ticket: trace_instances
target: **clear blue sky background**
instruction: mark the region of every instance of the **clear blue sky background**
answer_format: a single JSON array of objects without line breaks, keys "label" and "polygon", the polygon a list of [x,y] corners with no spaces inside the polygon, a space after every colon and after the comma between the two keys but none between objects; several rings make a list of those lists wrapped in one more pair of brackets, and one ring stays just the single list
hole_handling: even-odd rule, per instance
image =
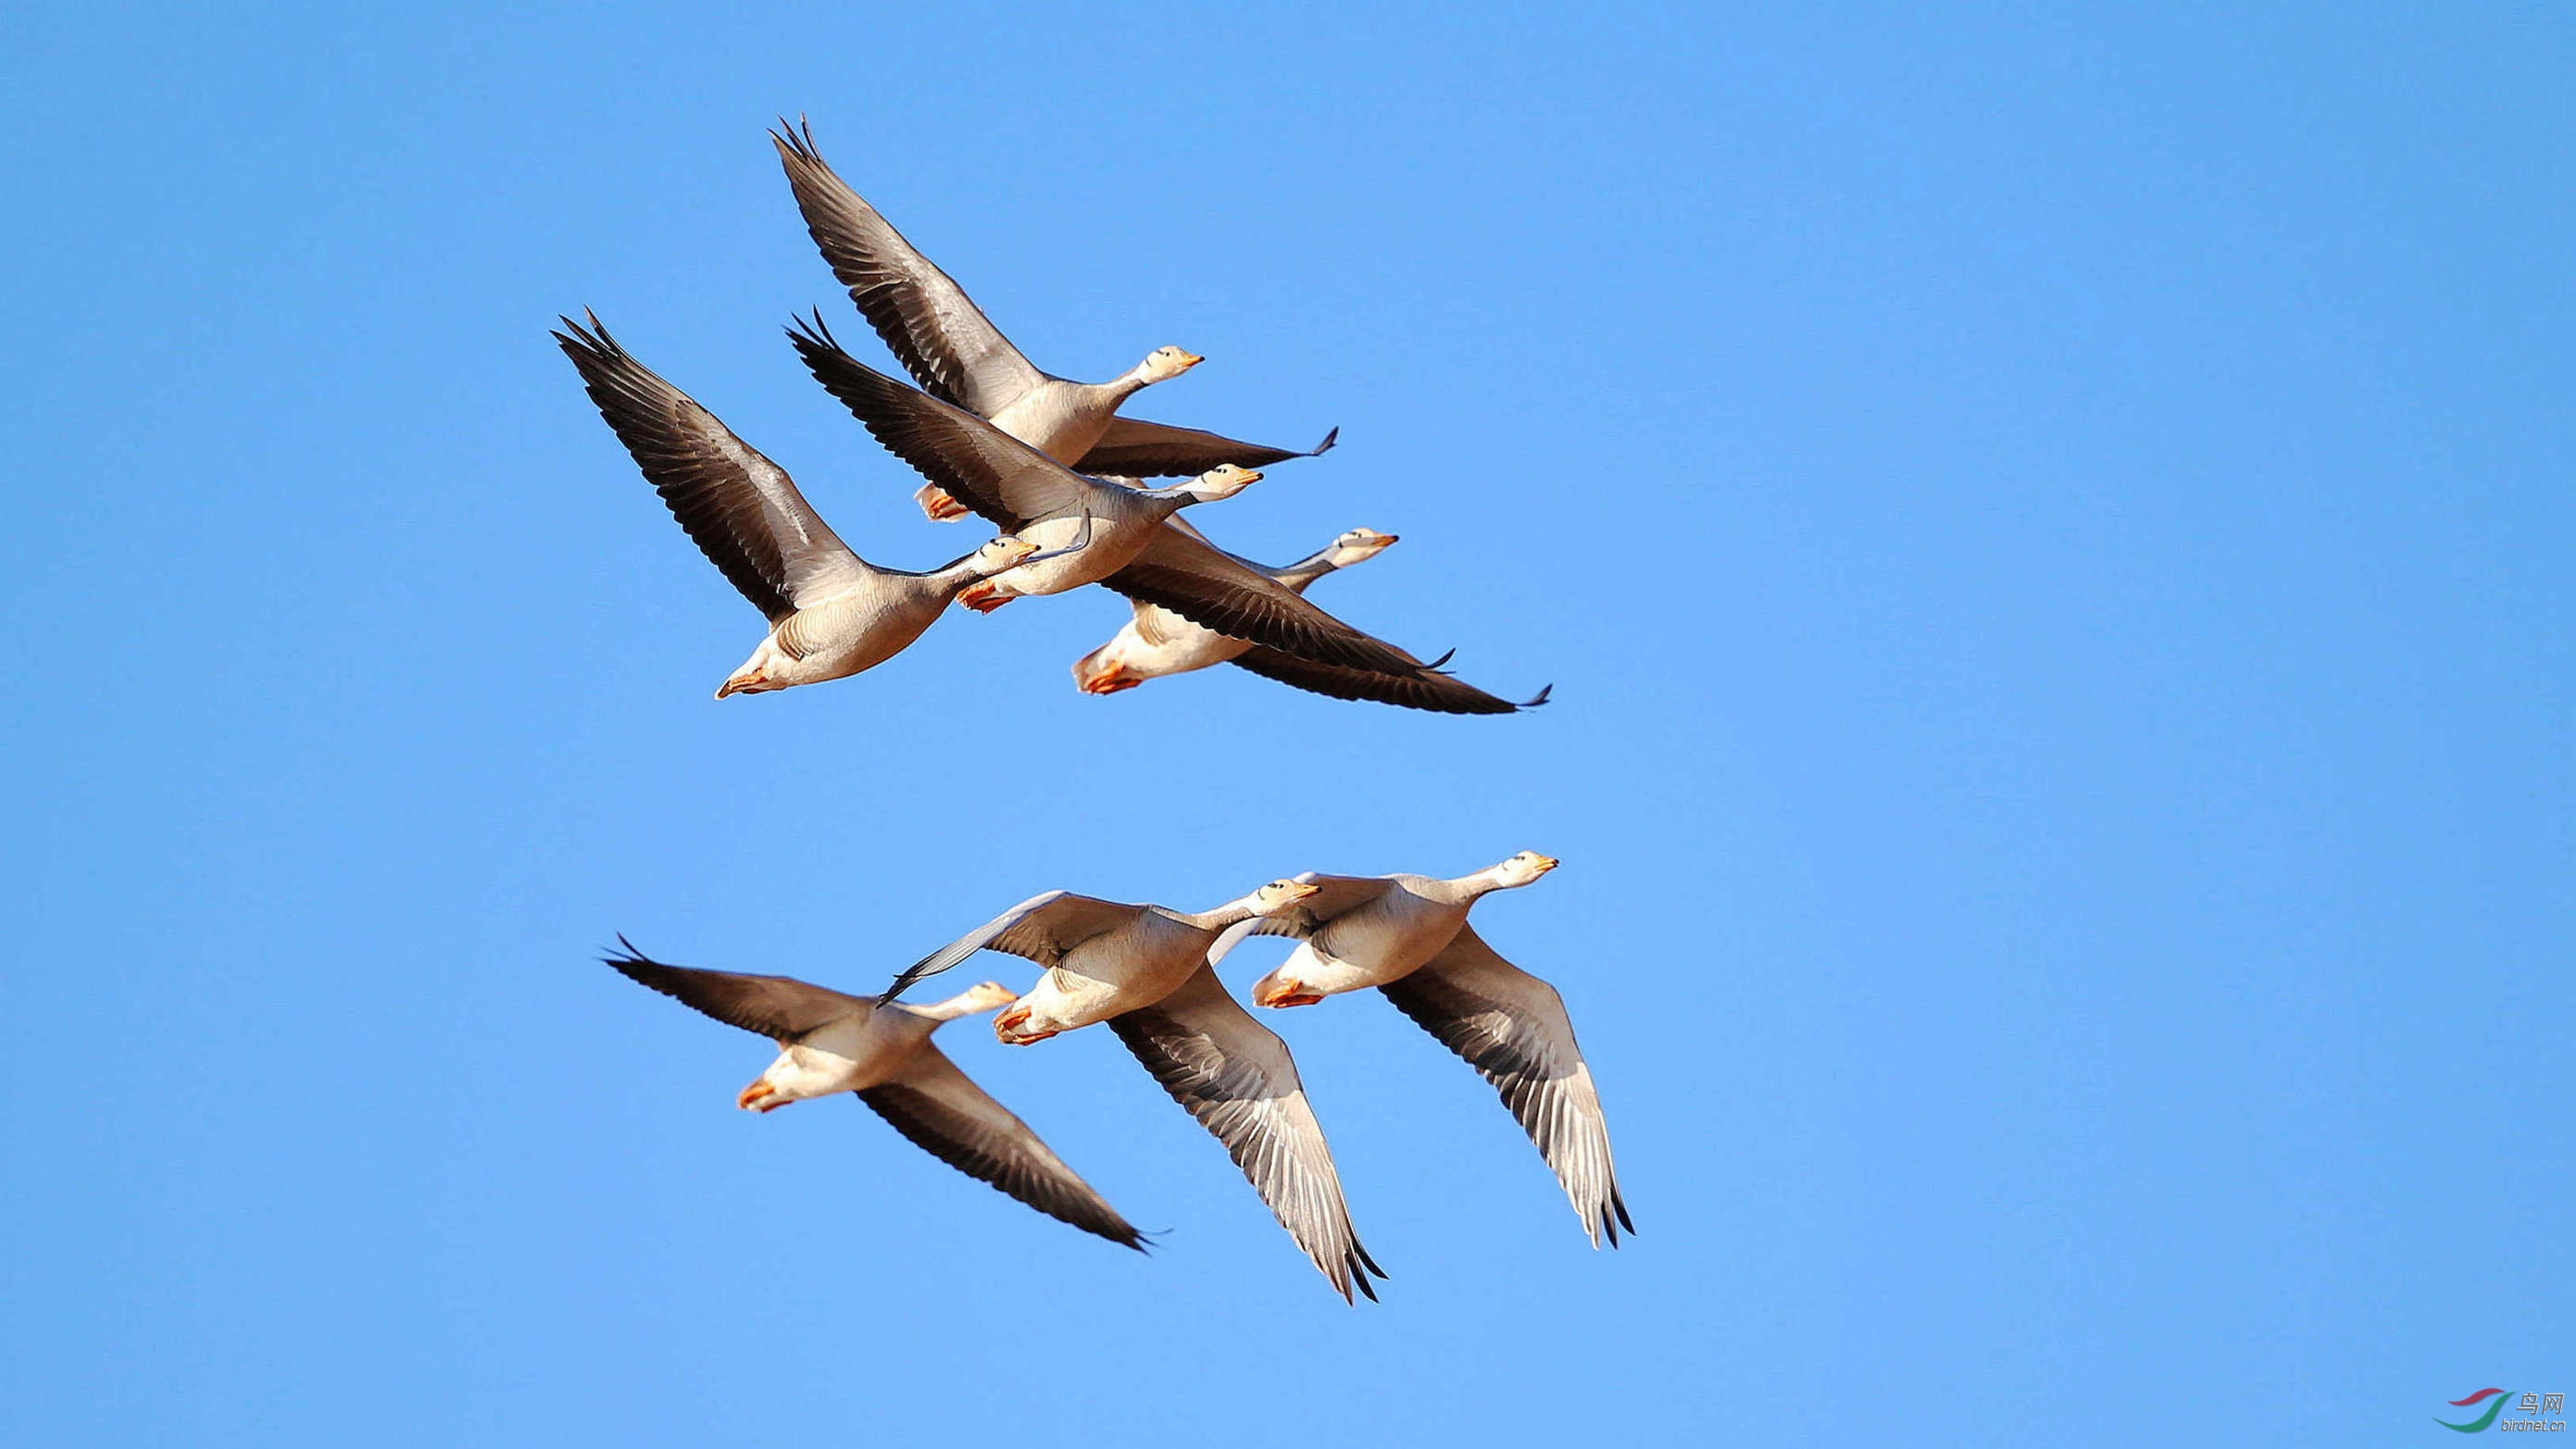
[{"label": "clear blue sky background", "polygon": [[[1484,7],[1474,17],[1388,5],[1022,11],[974,6],[12,7],[0,21],[0,313],[13,524],[5,533],[5,1232],[0,1437],[14,1443],[1193,1441],[2430,1442],[2441,1401],[2483,1386],[2576,1391],[2570,1245],[2570,447],[2576,24],[2553,7],[2189,7],[2068,19],[2051,7]],[[1054,371],[1106,377],[1165,341],[1209,355],[1147,415],[1295,444],[1339,423],[1345,444],[1205,516],[1231,546],[1281,560],[1361,523],[1405,542],[1318,599],[1501,690],[1558,689],[1534,716],[1465,721],[1313,699],[1230,670],[1087,699],[1066,669],[1124,615],[1106,594],[962,615],[860,681],[712,703],[760,625],[660,510],[544,333],[582,305],[788,468],[866,556],[925,566],[978,536],[918,519],[907,474],[801,373],[778,328],[795,307],[850,313],[800,229],[762,128],[804,109],[833,160]],[[1468,871],[1528,846],[1567,866],[1479,915],[1498,947],[1563,986],[1602,1084],[1640,1239],[1597,1255],[1487,1089],[1374,996],[1270,1018],[1296,1046],[1367,1241],[1395,1275],[1377,1308],[1334,1299],[1210,1143],[1100,1031],[1011,1052],[969,1025],[948,1046],[1139,1223],[1173,1230],[1150,1259],[1082,1238],[950,1172],[844,1101],[753,1119],[730,1104],[767,1052],[594,964],[615,931],[668,958],[864,988],[1002,904],[1052,885],[1202,908],[1285,871]]]}]

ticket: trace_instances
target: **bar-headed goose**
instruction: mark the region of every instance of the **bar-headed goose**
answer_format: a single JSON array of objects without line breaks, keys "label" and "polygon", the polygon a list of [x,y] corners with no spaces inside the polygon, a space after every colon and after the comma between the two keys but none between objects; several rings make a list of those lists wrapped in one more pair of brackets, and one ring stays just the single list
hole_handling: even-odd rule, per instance
[{"label": "bar-headed goose", "polygon": [[1385,1277],[1355,1237],[1332,1157],[1285,1043],[1263,1027],[1228,993],[1209,964],[1208,952],[1226,927],[1285,911],[1314,892],[1296,882],[1276,881],[1210,912],[1192,914],[1152,905],[1128,905],[1053,890],[1024,902],[928,956],[898,977],[883,999],[889,1001],[915,980],[944,970],[983,948],[1018,955],[1048,968],[1038,983],[995,1021],[1002,1041],[1024,1045],[1103,1020],[1177,1102],[1220,1141],[1286,1230],[1347,1301],[1354,1289],[1374,1299],[1367,1275]]},{"label": "bar-headed goose", "polygon": [[[1338,429],[1307,453],[1230,440],[1216,434],[1116,416],[1121,404],[1144,387],[1181,375],[1204,359],[1176,346],[1158,347],[1128,372],[1105,384],[1076,383],[1041,372],[1000,333],[956,283],[912,246],[820,158],[806,124],[791,128],[783,121],[771,134],[809,232],[859,310],[921,387],[943,400],[987,418],[1003,431],[1077,471],[1094,476],[1195,476],[1229,463],[1249,470],[1331,449]],[[930,518],[961,519],[971,512],[933,482],[916,494]]]},{"label": "bar-headed goose", "polygon": [[1421,669],[1419,660],[1320,611],[1296,592],[1186,530],[1160,526],[1184,506],[1229,496],[1260,475],[1228,464],[1176,488],[1149,490],[1083,477],[1006,434],[981,418],[860,364],[836,343],[818,315],[798,321],[789,334],[814,375],[891,451],[985,517],[1059,555],[1052,562],[999,574],[960,595],[961,602],[981,609],[1018,595],[1055,593],[1094,581],[1136,600],[1160,605],[1201,625],[1319,663],[1405,674]]},{"label": "bar-headed goose", "polygon": [[[1133,602],[1133,616],[1110,641],[1076,662],[1072,670],[1081,691],[1104,696],[1132,688],[1149,679],[1202,670],[1227,661],[1292,686],[1337,698],[1369,700],[1436,712],[1497,715],[1544,703],[1548,692],[1517,705],[1457,680],[1438,668],[1446,657],[1404,675],[1318,663],[1206,629],[1156,604]],[[1399,540],[1396,536],[1358,527],[1341,534],[1328,547],[1284,568],[1269,568],[1243,561],[1299,595],[1324,574],[1368,560]]]},{"label": "bar-headed goose", "polygon": [[1469,910],[1485,893],[1528,885],[1557,866],[1555,858],[1524,851],[1487,870],[1451,881],[1407,874],[1368,879],[1303,873],[1294,879],[1317,888],[1314,895],[1288,911],[1238,923],[1222,934],[1210,954],[1213,963],[1249,934],[1286,935],[1300,941],[1285,963],[1255,983],[1251,997],[1266,1008],[1311,1005],[1329,995],[1375,986],[1408,1016],[1478,1070],[1498,1091],[1559,1179],[1597,1249],[1604,1234],[1615,1248],[1621,1229],[1635,1232],[1617,1186],[1603,1111],[1558,991],[1498,956],[1466,922]]},{"label": "bar-headed goose", "polygon": [[1143,1250],[1144,1238],[1023,1123],[965,1075],[929,1039],[941,1023],[1008,1004],[1015,996],[997,983],[982,983],[946,1001],[927,1006],[887,1004],[780,976],[749,975],[674,966],[647,959],[621,936],[624,953],[602,958],[623,975],[719,1021],[775,1039],[781,1050],[776,1060],[737,1097],[739,1107],[766,1114],[792,1102],[851,1091],[917,1146],[1035,1209],[1123,1246]]},{"label": "bar-headed goose", "polygon": [[1005,535],[940,568],[918,574],[872,566],[849,549],[809,505],[786,472],[740,439],[703,407],[635,360],[590,315],[588,327],[563,318],[566,330],[552,334],[582,375],[588,394],[692,540],[773,626],[747,662],[723,682],[715,697],[774,690],[850,676],[883,662],[915,641],[963,589],[1024,563],[1042,563],[1046,556],[1027,540]]}]

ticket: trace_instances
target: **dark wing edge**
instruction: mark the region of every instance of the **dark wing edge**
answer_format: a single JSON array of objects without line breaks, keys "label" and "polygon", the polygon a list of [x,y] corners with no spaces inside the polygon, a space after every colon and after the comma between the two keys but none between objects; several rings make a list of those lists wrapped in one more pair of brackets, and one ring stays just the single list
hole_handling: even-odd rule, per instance
[{"label": "dark wing edge", "polygon": [[899,1078],[854,1094],[906,1139],[952,1167],[1053,1218],[1127,1248],[1146,1252],[1145,1237],[1060,1159],[1026,1124],[964,1074],[936,1046],[927,1044]]},{"label": "dark wing edge", "polygon": [[720,1022],[782,1042],[798,1039],[828,1023],[869,1008],[870,1001],[788,977],[732,973],[666,964],[646,957],[620,933],[620,953],[604,954],[600,960],[631,980],[670,997]]},{"label": "dark wing edge", "polygon": [[584,379],[586,393],[690,538],[735,588],[773,621],[796,610],[788,590],[789,569],[757,503],[756,487],[732,458],[710,457],[702,447],[706,424],[725,434],[740,450],[786,476],[691,398],[632,357],[588,311],[588,326],[561,317],[564,329],[550,333]]},{"label": "dark wing edge", "polygon": [[872,436],[923,477],[1004,531],[1015,529],[1037,515],[1016,513],[1005,496],[1003,478],[1035,470],[1042,479],[1082,486],[1057,464],[968,411],[881,374],[846,353],[818,312],[796,318],[787,333],[812,375],[868,429]]},{"label": "dark wing edge", "polygon": [[1257,644],[1229,661],[1251,672],[1298,689],[1337,699],[1374,702],[1430,712],[1464,715],[1510,714],[1544,704],[1553,686],[1527,701],[1516,703],[1494,696],[1430,666],[1402,676],[1327,664]]},{"label": "dark wing edge", "polygon": [[1165,529],[1152,538],[1135,560],[1100,582],[1126,597],[1161,607],[1219,633],[1320,662],[1404,676],[1424,668],[1417,658],[1342,621],[1246,563],[1178,530]]},{"label": "dark wing edge", "polygon": [[1216,433],[1117,416],[1100,439],[1073,467],[1082,474],[1136,477],[1196,476],[1228,463],[1247,468],[1259,468],[1294,459],[1319,456],[1335,447],[1339,433],[1336,426],[1316,447],[1302,452],[1228,439]]},{"label": "dark wing edge", "polygon": [[1138,908],[1055,889],[1031,897],[921,959],[899,975],[881,1000],[889,1002],[919,979],[949,970],[979,950],[991,949],[1051,967],[1061,958],[1062,951],[1132,915]]},{"label": "dark wing edge", "polygon": [[[1249,1056],[1226,1052],[1208,1032],[1167,1009],[1172,1000],[1109,1018],[1113,1032],[1174,1100],[1218,1140],[1275,1217],[1347,1303],[1355,1292],[1377,1301],[1369,1276],[1387,1277],[1359,1241],[1318,1122],[1305,1100],[1285,1043],[1257,1023],[1217,984],[1213,990],[1232,1008],[1227,1025],[1251,1042],[1266,1038],[1285,1070],[1285,1081],[1271,1080]],[[1206,967],[1182,990],[1200,998],[1202,1011],[1215,973]],[[1304,1160],[1298,1150],[1301,1137],[1320,1154],[1320,1163]]]},{"label": "dark wing edge", "polygon": [[946,401],[984,413],[994,412],[1046,378],[991,322],[956,283],[909,242],[822,159],[807,123],[790,126],[782,119],[771,135],[811,238],[865,320],[924,389]]},{"label": "dark wing edge", "polygon": [[1319,892],[1281,912],[1252,920],[1232,929],[1254,934],[1306,940],[1337,919],[1382,898],[1396,883],[1389,877],[1353,877],[1307,870],[1292,877],[1296,882],[1319,886]]},{"label": "dark wing edge", "polygon": [[1554,1173],[1597,1248],[1604,1236],[1617,1248],[1621,1230],[1636,1233],[1617,1184],[1604,1115],[1558,991],[1503,959],[1464,925],[1450,944],[1430,963],[1379,989],[1398,1009],[1476,1069],[1493,1086]]}]

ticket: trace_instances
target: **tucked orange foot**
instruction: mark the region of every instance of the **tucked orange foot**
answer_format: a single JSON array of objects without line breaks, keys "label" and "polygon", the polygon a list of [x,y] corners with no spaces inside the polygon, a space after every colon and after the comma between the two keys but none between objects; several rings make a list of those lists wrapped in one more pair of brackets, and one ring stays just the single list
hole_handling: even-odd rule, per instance
[{"label": "tucked orange foot", "polygon": [[1310,991],[1300,983],[1292,981],[1266,980],[1255,987],[1253,997],[1255,1004],[1268,1008],[1285,1008],[1317,1004],[1325,998],[1323,994]]},{"label": "tucked orange foot", "polygon": [[1054,1030],[1030,1031],[1025,1029],[1033,1013],[1024,1005],[1015,1005],[995,1017],[996,1037],[1007,1045],[1027,1045],[1050,1038],[1060,1033]]},{"label": "tucked orange foot", "polygon": [[1143,682],[1141,678],[1129,675],[1121,668],[1114,668],[1086,677],[1080,681],[1080,691],[1097,695],[1107,695],[1136,687]]},{"label": "tucked orange foot", "polygon": [[958,595],[958,602],[963,606],[981,614],[990,614],[1017,596],[1002,591],[988,580],[972,585]]},{"label": "tucked orange foot", "polygon": [[753,1082],[742,1090],[737,1099],[738,1108],[766,1113],[786,1104],[788,1099],[781,1097],[765,1078]]},{"label": "tucked orange foot", "polygon": [[926,516],[936,522],[954,522],[972,516],[972,510],[959,502],[950,494],[934,487],[924,489],[918,496]]}]

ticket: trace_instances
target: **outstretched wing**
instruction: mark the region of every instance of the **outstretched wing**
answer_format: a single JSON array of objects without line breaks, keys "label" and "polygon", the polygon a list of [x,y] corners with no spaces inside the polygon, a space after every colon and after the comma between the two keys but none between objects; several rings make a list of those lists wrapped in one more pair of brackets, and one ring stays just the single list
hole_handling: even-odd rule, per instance
[{"label": "outstretched wing", "polygon": [[841,349],[818,315],[799,319],[789,330],[791,339],[815,377],[858,418],[883,445],[954,498],[1004,529],[1016,529],[1041,516],[1078,507],[1096,484],[1079,477],[970,412],[876,372]]},{"label": "outstretched wing", "polygon": [[562,318],[566,330],[552,334],[581,374],[594,403],[693,541],[739,591],[772,620],[863,581],[870,571],[810,507],[785,471],[746,444],[707,410],[631,357],[591,315],[588,327]]},{"label": "outstretched wing", "polygon": [[1256,469],[1300,457],[1319,456],[1336,445],[1337,427],[1312,449],[1302,452],[1237,441],[1207,431],[1173,426],[1120,416],[1112,419],[1100,440],[1074,465],[1075,471],[1095,476],[1110,474],[1133,477],[1194,476],[1228,463]]},{"label": "outstretched wing", "polygon": [[1221,1142],[1280,1222],[1347,1301],[1356,1290],[1375,1300],[1368,1276],[1386,1277],[1356,1239],[1327,1142],[1306,1099],[1288,1048],[1227,993],[1212,969],[1202,967],[1186,984],[1156,1004],[1110,1018],[1111,1028],[1173,1098]]},{"label": "outstretched wing", "polygon": [[1133,561],[1101,582],[1131,599],[1156,604],[1219,633],[1325,663],[1403,675],[1423,666],[1412,656],[1337,619],[1265,573],[1191,535],[1167,527],[1156,532]]},{"label": "outstretched wing", "polygon": [[955,283],[908,242],[821,159],[807,127],[788,128],[783,121],[772,136],[810,234],[862,314],[921,386],[946,400],[988,417],[1046,378],[1003,336]]},{"label": "outstretched wing", "polygon": [[1317,892],[1284,911],[1268,916],[1253,918],[1260,924],[1250,933],[1307,939],[1331,921],[1378,900],[1395,887],[1396,882],[1390,877],[1351,877],[1305,872],[1292,878],[1297,882],[1317,887]]},{"label": "outstretched wing", "polygon": [[898,976],[879,1001],[891,1002],[917,980],[951,969],[979,949],[995,949],[1052,967],[1073,946],[1131,920],[1139,908],[1056,890],[1033,896],[921,959]]},{"label": "outstretched wing", "polygon": [[715,1020],[783,1042],[794,1041],[831,1022],[871,1009],[871,1001],[783,976],[741,974],[671,965],[644,957],[620,935],[621,952],[601,959],[631,980],[676,999]]},{"label": "outstretched wing", "polygon": [[1492,1082],[1557,1177],[1597,1248],[1604,1234],[1615,1248],[1621,1229],[1635,1233],[1616,1181],[1604,1114],[1558,991],[1500,957],[1468,926],[1462,926],[1446,948],[1421,968],[1379,989],[1401,1010]]},{"label": "outstretched wing", "polygon": [[1423,666],[1408,674],[1392,674],[1318,662],[1256,644],[1230,661],[1249,671],[1296,688],[1339,699],[1371,701],[1426,711],[1456,714],[1503,714],[1544,704],[1548,691],[1544,689],[1533,699],[1516,704],[1490,694],[1440,671]]},{"label": "outstretched wing", "polygon": [[855,1094],[913,1143],[966,1174],[986,1182],[1032,1208],[1121,1245],[1144,1251],[1143,1236],[1045,1145],[1029,1127],[964,1074],[934,1045],[925,1042],[895,1079]]}]

